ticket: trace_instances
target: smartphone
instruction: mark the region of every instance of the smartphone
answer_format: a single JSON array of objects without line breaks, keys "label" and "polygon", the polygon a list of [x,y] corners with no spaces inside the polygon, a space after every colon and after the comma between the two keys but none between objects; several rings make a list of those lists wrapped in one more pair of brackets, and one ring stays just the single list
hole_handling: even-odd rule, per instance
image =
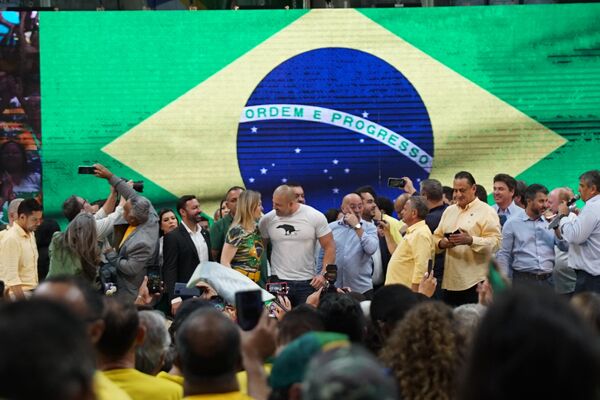
[{"label": "smartphone", "polygon": [[95,169],[94,166],[79,166],[78,169],[78,174],[89,174],[93,175],[95,173]]},{"label": "smartphone", "polygon": [[147,284],[150,295],[151,294],[161,293],[162,291],[160,268],[159,266],[149,266],[147,272],[148,279]]},{"label": "smartphone", "polygon": [[252,330],[257,325],[263,311],[262,294],[260,290],[253,290],[251,291],[246,291],[236,292],[235,297],[235,304],[237,312],[238,325],[245,331]]},{"label": "smartphone", "polygon": [[453,232],[445,233],[444,234],[445,237],[448,238],[453,234],[457,234],[461,233],[460,229],[457,229],[457,230]]},{"label": "smartphone", "polygon": [[433,270],[433,260],[431,259],[429,260],[428,261],[428,270],[427,268],[428,273],[428,277],[432,275],[431,274]]},{"label": "smartphone", "polygon": [[267,291],[275,296],[283,295],[287,295],[289,291],[288,285],[287,282],[273,282],[271,283],[267,283],[266,285],[266,289]]},{"label": "smartphone", "polygon": [[196,287],[191,288],[187,288],[187,283],[177,282],[176,281],[174,289],[174,297],[180,297],[184,300],[195,297],[199,297],[203,294],[203,289]]},{"label": "smartphone", "polygon": [[388,187],[395,188],[405,188],[403,187],[407,184],[406,183],[405,179],[401,178],[395,178],[391,177],[389,178],[388,179]]}]

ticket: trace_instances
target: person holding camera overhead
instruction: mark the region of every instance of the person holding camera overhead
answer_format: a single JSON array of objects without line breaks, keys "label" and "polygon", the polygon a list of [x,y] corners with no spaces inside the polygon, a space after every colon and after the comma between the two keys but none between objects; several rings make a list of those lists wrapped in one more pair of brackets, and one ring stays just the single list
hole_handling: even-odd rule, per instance
[{"label": "person holding camera overhead", "polygon": [[260,276],[261,258],[264,257],[264,246],[257,222],[262,214],[262,206],[260,193],[248,189],[240,194],[237,204],[237,211],[232,224],[227,233],[220,261],[222,265],[230,267],[247,276],[255,282],[260,281]]},{"label": "person holding camera overhead", "polygon": [[108,260],[116,269],[116,282],[117,288],[116,297],[120,300],[133,303],[137,296],[139,288],[145,277],[147,266],[155,262],[159,231],[159,221],[157,213],[149,200],[137,192],[123,179],[116,176],[108,169],[100,164],[94,164],[95,176],[108,180],[111,185],[115,187],[117,193],[127,200],[123,207],[123,217],[127,224],[125,230],[121,231],[115,228],[113,246],[117,247],[109,249],[105,254]]}]

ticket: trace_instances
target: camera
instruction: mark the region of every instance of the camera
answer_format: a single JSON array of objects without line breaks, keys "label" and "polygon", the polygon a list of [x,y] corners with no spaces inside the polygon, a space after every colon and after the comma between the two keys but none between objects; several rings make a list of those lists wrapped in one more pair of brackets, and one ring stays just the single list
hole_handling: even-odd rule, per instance
[{"label": "camera", "polygon": [[162,291],[160,268],[159,266],[148,266],[148,279],[147,284],[148,290],[150,294],[154,294],[161,293]]},{"label": "camera", "polygon": [[[142,180],[138,181],[133,181],[133,189],[138,192],[141,193],[143,192],[144,188],[144,181]],[[120,178],[128,182],[129,180],[125,178]]]},{"label": "camera", "polygon": [[335,284],[337,280],[337,265],[333,264],[327,264],[326,267],[326,271],[324,275],[327,282],[326,288],[322,291],[321,296],[322,297],[329,293],[337,293],[337,290]]},{"label": "camera", "polygon": [[117,291],[117,287],[116,283],[117,279],[116,267],[109,263],[104,263],[100,265],[98,272],[98,278],[100,286],[100,292],[107,296],[113,296]]},{"label": "camera", "polygon": [[404,188],[406,184],[406,180],[402,178],[395,178],[391,177],[389,178],[388,179],[388,187],[397,188]]}]

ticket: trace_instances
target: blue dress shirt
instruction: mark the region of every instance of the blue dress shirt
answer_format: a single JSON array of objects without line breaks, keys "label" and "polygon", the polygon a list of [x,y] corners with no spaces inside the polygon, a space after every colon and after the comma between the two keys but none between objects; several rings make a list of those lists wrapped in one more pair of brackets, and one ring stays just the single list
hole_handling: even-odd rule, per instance
[{"label": "blue dress shirt", "polygon": [[575,269],[583,270],[592,275],[596,276],[600,276],[600,195],[596,195],[587,201],[581,212],[577,217],[571,218],[563,218],[560,223],[560,230],[563,238],[567,240],[569,244],[569,266]]}]

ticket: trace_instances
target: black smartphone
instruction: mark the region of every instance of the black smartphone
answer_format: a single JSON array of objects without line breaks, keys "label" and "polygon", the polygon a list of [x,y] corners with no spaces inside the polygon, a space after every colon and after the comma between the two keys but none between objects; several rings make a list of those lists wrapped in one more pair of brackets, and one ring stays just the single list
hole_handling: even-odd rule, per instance
[{"label": "black smartphone", "polygon": [[395,188],[405,188],[403,187],[407,184],[406,183],[405,179],[401,178],[397,178],[391,177],[389,178],[388,179],[388,187]]},{"label": "black smartphone", "polygon": [[180,297],[184,300],[195,297],[200,297],[204,291],[197,287],[187,288],[187,283],[177,282],[176,281],[174,289],[174,297]]},{"label": "black smartphone", "polygon": [[275,296],[286,295],[288,294],[289,290],[287,282],[272,282],[266,284],[266,289],[267,291]]},{"label": "black smartphone", "polygon": [[151,294],[161,293],[162,291],[161,279],[160,268],[159,266],[149,266],[147,272],[148,279],[147,284],[150,295]]},{"label": "black smartphone", "polygon": [[79,166],[78,169],[78,174],[89,174],[93,175],[95,173],[95,169],[94,166]]},{"label": "black smartphone", "polygon": [[459,234],[461,233],[460,229],[455,230],[457,231],[446,233],[444,233],[444,236],[447,238],[449,238],[450,235],[455,234]]},{"label": "black smartphone", "polygon": [[245,331],[252,330],[257,325],[263,311],[262,294],[260,290],[253,290],[251,291],[246,291],[236,292],[235,297],[235,304],[237,312],[238,325]]},{"label": "black smartphone", "polygon": [[433,269],[433,260],[429,259],[431,260],[428,260],[428,277],[432,275],[431,274]]}]

